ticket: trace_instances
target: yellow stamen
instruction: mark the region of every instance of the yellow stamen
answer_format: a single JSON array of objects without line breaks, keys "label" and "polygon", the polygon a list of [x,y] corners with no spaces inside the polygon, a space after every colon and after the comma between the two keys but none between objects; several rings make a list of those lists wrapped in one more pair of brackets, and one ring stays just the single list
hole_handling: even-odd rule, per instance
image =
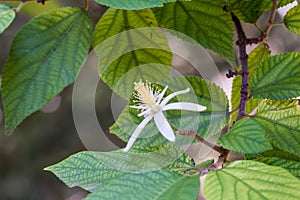
[{"label": "yellow stamen", "polygon": [[155,99],[151,93],[152,92],[150,86],[142,82],[142,80],[139,80],[141,81],[137,83],[133,83],[135,84],[134,88],[138,93],[140,97],[141,97],[143,102],[148,105],[151,106],[155,105]]}]

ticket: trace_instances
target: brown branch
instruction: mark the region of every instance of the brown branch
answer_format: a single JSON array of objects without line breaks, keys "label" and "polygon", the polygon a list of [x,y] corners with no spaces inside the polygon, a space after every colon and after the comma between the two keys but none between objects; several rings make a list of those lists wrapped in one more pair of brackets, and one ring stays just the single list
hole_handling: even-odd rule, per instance
[{"label": "brown branch", "polygon": [[[246,106],[248,98],[249,90],[248,91],[249,83],[249,78],[248,59],[248,55],[246,51],[246,46],[250,44],[256,44],[262,41],[264,45],[268,47],[266,42],[274,21],[275,16],[278,5],[278,0],[273,0],[273,4],[270,16],[265,31],[259,37],[255,38],[247,38],[244,31],[240,21],[232,12],[231,14],[232,20],[236,28],[238,39],[236,43],[239,48],[240,61],[242,68],[242,70],[238,72],[234,72],[230,70],[227,75],[226,73],[227,79],[237,75],[242,75],[242,81],[240,93],[240,102],[238,108],[239,112],[236,121],[237,121],[247,116],[246,111]],[[206,173],[211,170],[216,170],[222,167],[224,164],[230,151],[219,147],[222,151],[217,150],[220,154],[218,161],[208,167],[203,169],[199,169],[200,174]],[[203,140],[200,136],[196,137],[200,142],[204,143]],[[299,102],[300,105],[300,99]]]},{"label": "brown branch", "polygon": [[177,130],[176,133],[177,134],[184,136],[192,137],[196,139],[203,144],[204,144],[209,147],[222,154],[226,150],[221,147],[213,144],[201,137],[193,130]]},{"label": "brown branch", "polygon": [[[193,166],[192,170],[195,170],[199,172],[201,176],[208,173],[210,171],[214,171],[219,169],[223,167],[225,163],[227,155],[229,154],[227,152],[225,156],[225,154],[221,154],[216,162],[215,162],[209,166],[204,168],[194,167]],[[227,150],[226,150],[226,151],[230,152]]]},{"label": "brown branch", "polygon": [[220,153],[220,155],[217,161],[209,166],[205,168],[194,167],[193,170],[196,170],[203,175],[207,173],[212,170],[217,170],[223,167],[224,164],[229,152],[229,150],[227,150],[219,146],[213,144],[201,137],[193,130],[179,130],[175,132],[177,134],[185,136],[192,137],[196,139],[203,144],[206,145],[216,151]]},{"label": "brown branch", "polygon": [[267,42],[268,37],[274,22],[275,17],[277,8],[278,6],[278,0],[273,0],[273,3],[271,11],[266,28],[262,35],[256,38],[247,38],[242,27],[240,20],[232,13],[231,12],[232,21],[234,22],[236,29],[238,37],[238,39],[236,43],[239,47],[240,60],[242,68],[242,70],[238,72],[234,72],[230,70],[226,75],[228,79],[229,78],[230,78],[237,75],[241,75],[242,77],[242,83],[240,92],[241,96],[240,97],[239,112],[238,116],[236,120],[237,121],[244,117],[245,116],[246,106],[246,102],[247,104],[249,90],[248,89],[249,83],[249,79],[248,74],[249,76],[248,65],[248,56],[246,50],[246,46],[250,44],[256,44],[262,41],[264,45],[268,47]]},{"label": "brown branch", "polygon": [[248,56],[246,50],[247,41],[249,40],[246,36],[239,20],[233,13],[231,13],[232,19],[235,25],[238,37],[238,41],[236,43],[239,47],[240,63],[241,61],[242,70],[238,73],[242,75],[242,81],[240,93],[240,103],[238,107],[239,111],[238,117],[237,117],[236,121],[237,121],[244,117],[246,109],[246,105],[248,97],[248,87],[249,83],[248,76],[249,73],[248,68]]}]

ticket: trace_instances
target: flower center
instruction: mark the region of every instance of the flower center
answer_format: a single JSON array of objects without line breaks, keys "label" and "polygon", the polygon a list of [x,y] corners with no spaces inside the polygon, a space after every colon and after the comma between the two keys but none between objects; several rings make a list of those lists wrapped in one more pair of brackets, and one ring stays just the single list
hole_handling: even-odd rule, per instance
[{"label": "flower center", "polygon": [[143,83],[140,79],[140,82],[136,83],[135,84],[134,88],[138,93],[138,94],[143,102],[144,103],[152,107],[153,106],[155,106],[156,102],[156,98],[154,97],[152,89],[150,85]]},{"label": "flower center", "polygon": [[160,111],[161,111],[161,106],[157,104],[156,104],[152,106],[151,105],[151,110],[152,114],[154,114]]}]

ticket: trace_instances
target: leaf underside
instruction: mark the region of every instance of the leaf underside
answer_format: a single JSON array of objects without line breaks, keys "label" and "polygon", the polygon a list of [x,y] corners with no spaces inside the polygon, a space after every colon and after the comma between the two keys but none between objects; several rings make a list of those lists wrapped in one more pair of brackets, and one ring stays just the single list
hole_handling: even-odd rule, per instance
[{"label": "leaf underside", "polygon": [[[191,177],[183,176],[169,169],[155,169],[143,171],[140,167],[148,165],[157,166],[161,163],[161,155],[151,153],[152,157],[147,157],[147,153],[130,154],[122,151],[117,151],[113,152],[80,152],[66,159],[59,163],[45,169],[52,172],[68,185],[69,187],[79,186],[92,192],[86,199],[162,199],[172,199],[176,198],[185,199],[195,199],[198,193],[199,187],[199,176],[195,176]],[[126,171],[126,169],[135,169],[138,171]]]},{"label": "leaf underside", "polygon": [[87,55],[89,46],[92,38],[92,23],[86,12],[78,8],[64,8],[40,16],[35,18],[26,25],[17,35],[14,39],[10,52],[8,60],[4,67],[2,81],[2,90],[5,119],[5,127],[6,133],[10,133],[28,116],[39,109],[46,104],[66,86],[74,81],[81,66]]},{"label": "leaf underside", "polygon": [[2,33],[13,21],[15,17],[15,12],[9,7],[3,4],[0,4],[0,33]]},{"label": "leaf underside", "polygon": [[174,2],[177,0],[133,0],[129,1],[119,0],[95,0],[97,3],[110,7],[118,9],[131,10],[136,10],[146,8],[161,7],[165,4],[164,3],[170,2]]}]

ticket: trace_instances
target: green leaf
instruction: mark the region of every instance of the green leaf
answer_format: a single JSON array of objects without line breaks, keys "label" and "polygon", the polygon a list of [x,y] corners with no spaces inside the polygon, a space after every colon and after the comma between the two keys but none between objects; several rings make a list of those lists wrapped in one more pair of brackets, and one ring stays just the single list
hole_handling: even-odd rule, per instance
[{"label": "green leaf", "polygon": [[179,175],[174,172],[163,170],[148,173],[138,174],[131,174],[130,176],[124,177],[117,179],[112,180],[109,184],[102,187],[93,193],[87,196],[86,200],[97,200],[101,199],[106,200],[116,199],[129,200],[136,199],[151,200],[156,199],[156,200],[179,199],[196,199],[197,197],[200,185],[199,176],[191,176],[193,177],[183,176]]},{"label": "green leaf", "polygon": [[[96,162],[97,159],[97,166],[100,168],[111,168],[111,173],[115,173],[112,171],[119,171],[129,173],[129,172],[140,173],[158,170],[163,168],[178,172],[187,169],[194,167],[195,165],[192,159],[184,152],[179,148],[175,146],[171,145],[165,145],[157,147],[138,148],[134,148],[128,153],[122,150],[107,152],[96,152],[86,151],[78,153],[58,164],[54,165],[54,167],[59,166],[63,168],[63,166],[68,165],[72,166],[72,162],[70,163],[69,161],[74,161],[73,166],[82,165],[82,173],[93,173],[84,168],[85,164],[81,163],[83,160],[88,160],[83,163]],[[69,179],[62,178],[64,182],[68,185],[76,181],[78,177],[66,177]],[[85,184],[85,182],[79,185],[84,188],[88,188],[90,186]],[[105,182],[105,179],[101,180]],[[64,174],[62,171],[62,175]],[[49,167],[52,168],[53,166]]]},{"label": "green leaf", "polygon": [[169,155],[167,154],[163,155],[150,153],[150,155],[141,153],[137,154],[130,153],[126,153],[122,151],[117,151],[113,152],[81,152],[74,155],[57,164],[46,168],[45,170],[51,171],[70,187],[78,186],[90,191],[93,192],[87,199],[119,199],[121,195],[122,199],[165,199],[173,197],[173,195],[178,195],[182,197],[195,199],[197,195],[199,187],[199,176],[188,177],[179,175],[173,171],[167,169],[151,170],[142,170],[147,166],[155,166],[157,167],[162,164]]},{"label": "green leaf", "polygon": [[2,33],[13,21],[15,17],[15,12],[9,7],[3,4],[0,4],[0,33]]},{"label": "green leaf", "polygon": [[154,82],[162,79],[168,77],[171,70],[172,57],[167,40],[162,30],[157,27],[157,23],[153,13],[150,9],[139,10],[135,11],[118,10],[110,8],[99,21],[96,27],[94,35],[94,40],[93,44],[96,52],[99,58],[99,63],[98,70],[101,77],[106,84],[116,93],[127,99],[128,99],[133,91],[133,83],[141,79]]},{"label": "green leaf", "polygon": [[74,81],[80,68],[80,67],[87,55],[92,36],[92,23],[86,12],[78,8],[64,8],[35,18],[26,25],[17,35],[14,39],[10,52],[8,60],[4,67],[2,81],[2,90],[5,119],[5,129],[7,133],[11,133],[17,125],[18,125],[28,116],[39,109],[46,104],[66,86]]},{"label": "green leaf", "polygon": [[285,16],[284,19],[285,26],[291,31],[297,34],[300,34],[300,6],[298,5],[289,10]]},{"label": "green leaf", "polygon": [[164,3],[170,2],[174,2],[177,0],[133,0],[129,1],[119,0],[95,0],[95,2],[96,2],[103,5],[114,8],[128,10],[136,10],[146,8],[161,7],[165,4]]},{"label": "green leaf", "polygon": [[265,130],[267,134],[267,136],[271,138],[274,145],[278,148],[296,155],[300,156],[300,107],[297,100],[292,101],[266,101],[258,107],[258,111],[254,117],[255,120],[260,123]]},{"label": "green leaf", "polygon": [[163,8],[159,8],[155,9],[155,14],[158,20],[160,26],[177,31],[185,34],[189,36],[198,42],[204,47],[209,49],[217,53],[232,62],[234,60],[233,47],[233,31],[234,33],[233,25],[231,19],[230,13],[223,10],[225,3],[223,0],[217,0],[213,1],[209,0],[203,0],[199,1],[186,2],[178,1],[175,3],[170,3],[166,4]]},{"label": "green leaf", "polygon": [[236,152],[245,153],[256,153],[261,152],[272,149],[272,147],[270,143],[265,136],[265,134],[264,130],[260,125],[260,124],[253,120],[248,118],[246,118],[238,121],[226,135],[222,136],[218,139],[218,142],[225,148]]},{"label": "green leaf", "polygon": [[[240,20],[251,23],[255,23],[258,19],[263,13],[264,11],[271,10],[272,6],[272,1],[270,0],[250,1],[252,0],[228,0],[226,6],[229,11],[234,13]],[[294,2],[294,0],[280,0],[279,2],[279,6],[277,7],[281,7],[287,4]]]},{"label": "green leaf", "polygon": [[[267,48],[263,45],[260,45],[254,49],[249,55],[248,61],[249,77],[251,78],[252,74],[257,70],[257,68],[262,61],[271,56],[269,49]],[[234,109],[238,108],[240,101],[240,92],[241,88],[242,78],[241,76],[235,76],[233,81],[232,88],[232,93],[231,97],[232,109]],[[252,112],[257,106],[261,100],[259,99],[249,99],[246,106],[246,113],[248,114]],[[232,123],[236,120],[238,113],[239,112],[236,112],[232,114]],[[236,70],[241,70],[241,66]]]},{"label": "green leaf", "polygon": [[300,161],[300,157],[281,150],[276,148],[271,149],[273,150],[263,152],[259,154],[250,154],[246,155],[246,159],[254,159],[258,157],[276,157],[281,158],[287,160]]},{"label": "green leaf", "polygon": [[204,194],[207,200],[225,200],[229,199],[233,200],[268,199],[282,199],[295,200],[299,199],[300,193],[299,189],[300,185],[300,180],[293,176],[286,170],[279,167],[270,166],[259,162],[251,161],[236,161],[219,170],[209,172],[204,183]]},{"label": "green leaf", "polygon": [[254,160],[256,161],[262,162],[264,163],[273,166],[278,166],[283,168],[287,170],[292,174],[298,178],[300,178],[300,162],[298,161],[288,160],[276,157],[259,157]]},{"label": "green leaf", "polygon": [[250,76],[256,71],[259,66],[260,63],[271,56],[271,52],[270,51],[266,46],[262,44],[262,45],[257,46],[254,50],[253,49],[249,55],[248,60],[248,64],[249,76]]},{"label": "green leaf", "polygon": [[[169,90],[167,91],[167,95],[173,92],[185,89],[188,87],[191,88],[191,92],[187,94],[177,96],[178,101],[195,103],[206,106],[207,110],[200,112],[176,111],[165,112],[166,117],[175,130],[196,130],[200,136],[205,137],[218,133],[226,124],[228,117],[226,113],[228,109],[228,101],[223,90],[209,81],[196,77],[177,77],[163,80],[160,84],[164,86],[168,85]],[[137,113],[136,109],[126,107],[122,112],[114,125],[110,128],[110,132],[116,135],[124,141],[128,141],[131,135],[137,127],[140,122],[142,121],[143,117],[137,117]],[[158,146],[169,142],[159,132],[153,120],[146,125],[139,138],[135,142],[134,146]],[[176,140],[176,145],[180,146],[184,143],[191,143],[191,139],[185,139],[187,138],[178,136]]]},{"label": "green leaf", "polygon": [[250,80],[250,92],[251,96],[258,98],[264,98],[276,100],[282,100],[300,96],[300,67],[299,69],[300,61],[300,53],[286,53],[274,56],[264,60],[260,65],[256,71],[252,76]]},{"label": "green leaf", "polygon": [[[132,11],[113,9],[115,8],[109,8],[104,14],[98,22],[95,29],[94,33],[94,37],[93,46],[95,47],[107,39],[121,32],[136,28],[151,27],[158,27],[157,22],[153,13],[151,9],[147,9]],[[124,44],[119,44],[122,48]]]}]

